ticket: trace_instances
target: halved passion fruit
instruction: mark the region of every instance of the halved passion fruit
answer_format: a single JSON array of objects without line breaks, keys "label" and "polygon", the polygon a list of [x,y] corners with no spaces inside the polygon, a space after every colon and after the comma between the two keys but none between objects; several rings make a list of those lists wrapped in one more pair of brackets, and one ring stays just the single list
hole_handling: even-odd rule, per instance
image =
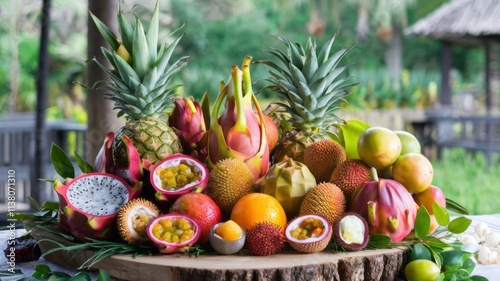
[{"label": "halved passion fruit", "polygon": [[209,238],[210,245],[219,253],[228,255],[229,254],[234,254],[241,250],[245,244],[246,234],[245,230],[241,228],[241,234],[238,238],[232,239],[234,238],[228,239],[223,237],[217,234],[217,228],[225,223],[216,224],[210,229]]},{"label": "halved passion fruit", "polygon": [[348,251],[359,251],[364,249],[368,245],[369,239],[369,230],[367,222],[363,217],[358,214],[354,212],[348,212],[343,215],[334,228],[335,237],[337,242]]},{"label": "halved passion fruit", "polygon": [[197,242],[200,236],[200,227],[193,219],[185,215],[177,214],[165,214],[154,219],[148,224],[147,233],[148,236],[151,240],[159,249],[160,253],[165,254],[180,252],[184,252],[188,250],[190,246],[191,246]]},{"label": "halved passion fruit", "polygon": [[327,247],[332,235],[332,227],[325,218],[315,215],[305,215],[293,219],[287,226],[285,232],[285,236],[291,247],[300,252],[305,253],[314,253],[322,251]]},{"label": "halved passion fruit", "polygon": [[156,192],[155,197],[159,200],[165,201],[174,199],[184,194],[191,192],[202,192],[207,186],[209,176],[209,172],[206,166],[196,158],[182,154],[174,154],[164,159],[156,165],[151,168],[150,181]]}]

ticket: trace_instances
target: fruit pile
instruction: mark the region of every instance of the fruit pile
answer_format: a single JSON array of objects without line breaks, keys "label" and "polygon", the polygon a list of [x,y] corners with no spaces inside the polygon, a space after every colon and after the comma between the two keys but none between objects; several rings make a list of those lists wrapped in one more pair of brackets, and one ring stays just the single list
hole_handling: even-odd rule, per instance
[{"label": "fruit pile", "polygon": [[[109,97],[126,120],[126,125],[117,131],[108,133],[94,165],[85,165],[84,173],[74,179],[66,179],[64,183],[57,181],[55,187],[60,197],[59,223],[78,239],[120,239],[131,244],[156,244],[162,254],[183,251],[195,244],[210,247],[223,254],[236,253],[244,247],[253,255],[269,255],[277,253],[288,245],[299,252],[308,253],[323,251],[329,243],[337,243],[350,252],[366,248],[371,234],[386,234],[395,242],[403,240],[413,230],[418,208],[426,208],[432,218],[434,201],[445,207],[444,192],[432,185],[433,171],[431,163],[421,154],[418,140],[409,133],[371,126],[359,120],[341,120],[335,113],[354,84],[345,74],[346,66],[338,65],[349,49],[331,52],[335,35],[319,49],[312,38],[303,47],[282,37],[277,37],[286,47],[282,50],[273,48],[268,51],[277,60],[256,62],[270,67],[267,90],[272,91],[280,98],[263,112],[253,89],[250,73],[251,57],[246,57],[241,67],[232,66],[228,83],[221,82],[220,91],[212,106],[206,94],[200,103],[189,97],[175,97],[177,85],[168,85],[175,74],[187,64],[188,58],[170,59],[182,35],[168,45],[158,44],[159,15],[157,6],[146,30],[135,15],[132,21],[122,13],[118,14],[119,38],[94,15],[92,19],[112,49],[102,48],[104,58],[112,65],[109,70],[98,59],[93,60],[111,77],[111,82],[101,88],[109,91]],[[433,218],[430,234],[439,226]]]}]

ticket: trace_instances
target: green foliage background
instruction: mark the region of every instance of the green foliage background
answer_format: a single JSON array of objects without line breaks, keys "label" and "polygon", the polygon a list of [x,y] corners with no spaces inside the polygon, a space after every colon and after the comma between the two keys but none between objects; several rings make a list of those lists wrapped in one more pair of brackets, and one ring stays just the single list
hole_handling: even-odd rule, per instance
[{"label": "green foliage background", "polygon": [[[383,56],[388,44],[375,36],[376,26],[372,19],[368,41],[361,43],[356,40],[356,25],[358,13],[357,1],[349,0],[319,1],[213,0],[160,0],[163,14],[163,27],[166,33],[187,22],[183,30],[185,34],[176,55],[190,55],[190,62],[177,79],[186,86],[182,89],[183,94],[200,98],[206,90],[212,100],[217,95],[220,81],[228,80],[231,65],[240,65],[246,55],[254,56],[254,60],[268,58],[264,50],[281,45],[272,35],[284,36],[295,42],[304,43],[308,35],[306,29],[313,7],[319,7],[321,19],[325,22],[323,35],[317,37],[318,45],[323,43],[332,35],[339,31],[335,49],[356,45],[344,62],[352,64],[351,70],[362,84],[347,98],[352,108],[420,107],[429,105],[439,82],[440,43],[434,40],[405,35],[403,62],[407,77],[405,81],[392,81],[385,73]],[[84,117],[85,91],[72,82],[78,81],[85,84],[87,7],[85,1],[75,1],[67,2],[58,0],[53,2],[52,13],[50,53],[51,59],[49,89],[50,94],[48,116],[52,118],[75,118],[75,114]],[[13,83],[17,85],[17,102],[14,111],[32,111],[36,103],[36,79],[39,39],[39,25],[41,1],[15,0],[0,0],[4,8],[3,14],[10,19],[0,22],[0,103],[0,116],[8,114],[14,90]],[[468,87],[469,82],[477,81],[483,63],[482,50],[455,47],[454,52],[454,67],[459,71],[460,79],[456,87]],[[408,24],[412,24],[446,1],[422,0],[407,9]],[[267,76],[267,68],[262,65],[253,65],[252,70],[253,81],[259,81]],[[17,47],[19,70],[13,69],[14,54]],[[261,100],[274,98],[271,93],[262,93]],[[264,86],[261,81],[255,87],[256,92]],[[123,1],[132,7],[134,1]],[[420,104],[416,102],[425,99]]]}]

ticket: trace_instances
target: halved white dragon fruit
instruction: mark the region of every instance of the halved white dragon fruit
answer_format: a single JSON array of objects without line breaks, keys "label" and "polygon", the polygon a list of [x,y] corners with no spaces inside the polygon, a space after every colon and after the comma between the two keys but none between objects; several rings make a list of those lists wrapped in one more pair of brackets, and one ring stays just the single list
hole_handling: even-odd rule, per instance
[{"label": "halved white dragon fruit", "polygon": [[58,219],[61,225],[65,228],[78,239],[83,240],[87,238],[100,239],[108,239],[117,237],[116,224],[116,219],[119,208],[140,194],[140,188],[133,189],[126,183],[124,179],[114,175],[103,173],[85,173],[73,179],[67,179],[65,184],[56,179],[54,183],[54,189],[58,193],[59,201],[59,215]]}]

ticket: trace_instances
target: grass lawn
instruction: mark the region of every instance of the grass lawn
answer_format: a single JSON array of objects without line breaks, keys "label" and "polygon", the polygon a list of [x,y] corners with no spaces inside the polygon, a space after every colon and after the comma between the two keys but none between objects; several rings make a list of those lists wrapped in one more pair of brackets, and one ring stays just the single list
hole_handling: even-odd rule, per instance
[{"label": "grass lawn", "polygon": [[500,154],[494,155],[491,167],[488,167],[484,153],[468,153],[462,149],[444,149],[442,160],[431,159],[434,170],[434,174],[433,185],[440,187],[447,197],[459,203],[468,209],[473,214],[487,214],[500,213]]}]

